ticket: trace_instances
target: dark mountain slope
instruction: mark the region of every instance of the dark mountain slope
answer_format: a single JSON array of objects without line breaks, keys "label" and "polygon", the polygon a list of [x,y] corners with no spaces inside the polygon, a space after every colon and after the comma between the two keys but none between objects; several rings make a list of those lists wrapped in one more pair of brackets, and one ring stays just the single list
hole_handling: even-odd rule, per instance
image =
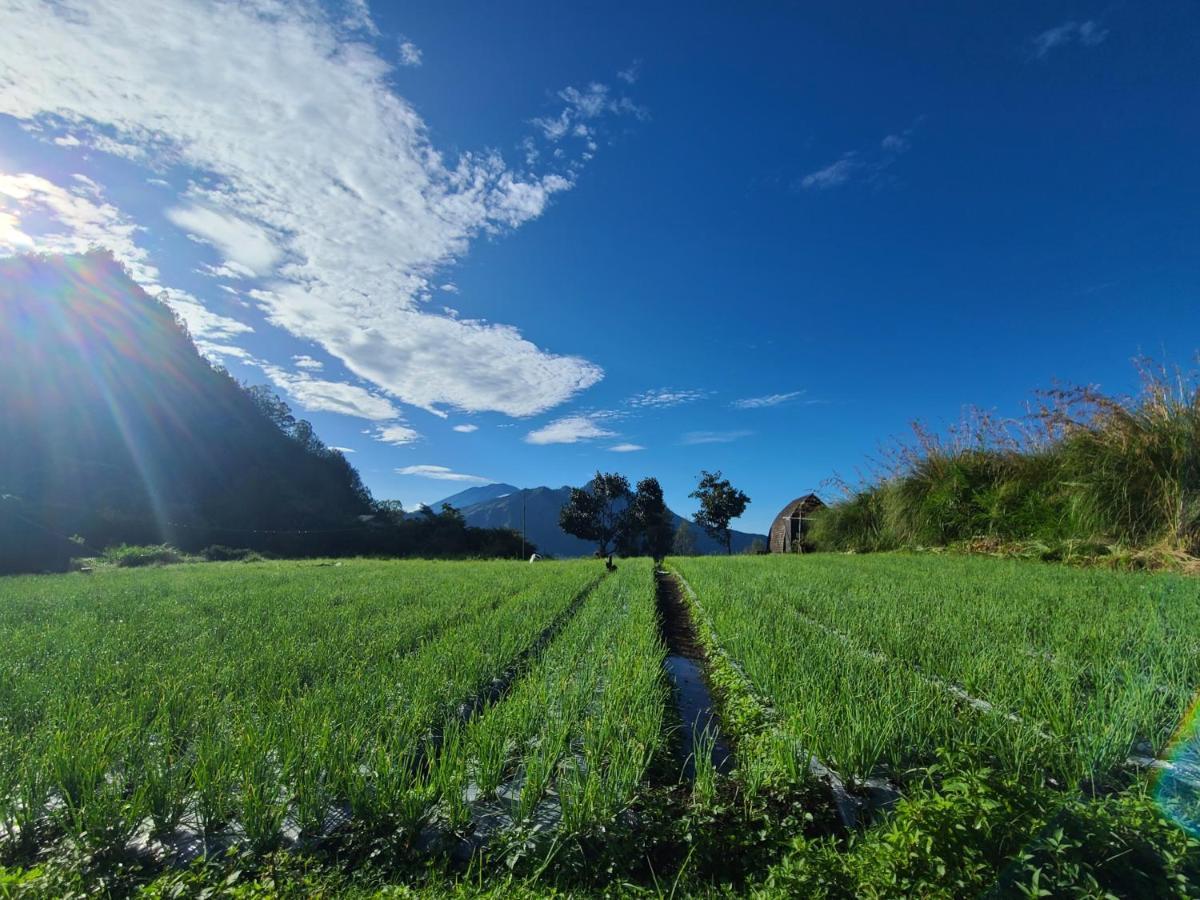
[{"label": "dark mountain slope", "polygon": [[63,537],[79,534],[90,548],[121,542],[170,542],[192,550],[214,542],[249,546],[252,533],[267,530],[332,530],[356,526],[358,516],[371,512],[371,499],[354,470],[339,453],[327,449],[307,431],[288,435],[228,374],[207,364],[168,308],[142,291],[108,254],[94,253],[75,257],[18,257],[0,261],[0,418],[0,570],[49,567],[79,547],[65,547]]}]

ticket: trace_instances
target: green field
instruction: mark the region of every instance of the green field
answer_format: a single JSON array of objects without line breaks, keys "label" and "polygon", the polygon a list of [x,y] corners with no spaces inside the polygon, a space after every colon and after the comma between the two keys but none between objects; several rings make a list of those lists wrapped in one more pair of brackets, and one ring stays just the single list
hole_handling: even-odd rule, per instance
[{"label": "green field", "polygon": [[32,891],[194,892],[237,876],[307,893],[370,892],[387,883],[458,892],[560,889],[888,896],[1079,891],[1194,895],[1200,888],[1200,848],[1188,831],[1199,821],[1187,767],[1194,735],[1188,716],[1200,678],[1200,584],[1183,576],[1082,571],[1030,563],[938,555],[687,558],[667,562],[684,587],[735,767],[722,775],[703,757],[686,780],[650,561],[626,559],[609,575],[598,562],[274,562],[198,564],[0,579],[0,868],[0,884],[26,882]]}]

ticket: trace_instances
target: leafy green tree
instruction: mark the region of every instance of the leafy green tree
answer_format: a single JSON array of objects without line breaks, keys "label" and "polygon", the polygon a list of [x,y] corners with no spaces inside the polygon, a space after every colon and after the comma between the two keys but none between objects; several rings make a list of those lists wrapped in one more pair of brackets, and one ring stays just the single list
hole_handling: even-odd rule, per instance
[{"label": "leafy green tree", "polygon": [[718,541],[726,548],[727,554],[731,554],[732,537],[730,527],[731,520],[742,515],[750,502],[750,498],[742,491],[732,487],[728,479],[723,479],[721,471],[711,472],[702,470],[698,487],[688,496],[698,499],[701,507],[694,520],[714,539]]},{"label": "leafy green tree", "polygon": [[380,520],[393,525],[403,523],[405,519],[405,511],[402,502],[398,500],[381,500],[375,502],[375,511]]},{"label": "leafy green tree", "polygon": [[655,477],[647,477],[639,482],[629,508],[629,532],[635,553],[639,552],[661,561],[670,551],[673,543],[669,512],[666,507],[661,486]]},{"label": "leafy green tree", "polygon": [[688,556],[695,555],[697,550],[695,538],[690,523],[683,519],[674,533],[672,551],[674,556]]},{"label": "leafy green tree", "polygon": [[602,473],[598,471],[591,483],[586,489],[572,488],[567,503],[560,509],[559,524],[564,531],[583,540],[595,542],[600,557],[608,556],[614,546],[626,539],[631,521],[628,510],[632,497],[628,480],[618,473]]}]

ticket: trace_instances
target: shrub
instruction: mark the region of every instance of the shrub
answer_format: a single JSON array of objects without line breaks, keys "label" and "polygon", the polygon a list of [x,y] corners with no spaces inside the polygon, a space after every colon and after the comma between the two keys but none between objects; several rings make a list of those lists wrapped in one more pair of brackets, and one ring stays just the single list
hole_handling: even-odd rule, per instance
[{"label": "shrub", "polygon": [[1139,362],[1144,388],[1135,398],[1108,397],[1090,387],[1044,392],[1042,405],[1024,422],[1001,421],[979,412],[970,413],[943,438],[915,425],[916,442],[892,450],[878,478],[814,517],[812,537],[817,549],[862,551],[955,545],[996,548],[1008,544],[1045,545],[1048,557],[1076,557],[1088,547],[1099,547],[1106,556],[1121,546],[1147,551],[1164,560],[1200,555],[1200,375],[1186,376],[1151,367]]},{"label": "shrub", "polygon": [[119,567],[136,567],[154,565],[163,565],[182,562],[187,559],[179,550],[166,544],[143,546],[123,544],[105,549],[103,556],[104,560]]},{"label": "shrub", "polygon": [[233,548],[223,545],[211,545],[200,551],[203,558],[208,561],[240,561],[247,562],[260,560],[264,557],[255,551],[247,548]]}]

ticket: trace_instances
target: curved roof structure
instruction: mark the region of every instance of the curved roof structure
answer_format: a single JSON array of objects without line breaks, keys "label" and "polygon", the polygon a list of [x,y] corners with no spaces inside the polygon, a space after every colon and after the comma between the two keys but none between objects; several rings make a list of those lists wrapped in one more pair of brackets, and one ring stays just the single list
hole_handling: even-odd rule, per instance
[{"label": "curved roof structure", "polygon": [[769,534],[769,550],[773,553],[793,552],[800,549],[805,528],[803,520],[825,505],[815,494],[810,493],[797,498],[785,506],[773,520]]}]

